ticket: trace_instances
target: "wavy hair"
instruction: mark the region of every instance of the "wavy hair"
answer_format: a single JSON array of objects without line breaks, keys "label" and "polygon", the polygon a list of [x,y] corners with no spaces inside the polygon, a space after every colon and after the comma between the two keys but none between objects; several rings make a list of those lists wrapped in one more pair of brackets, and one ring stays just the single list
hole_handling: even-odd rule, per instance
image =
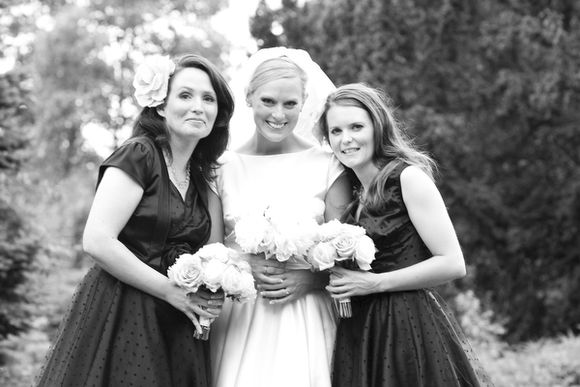
[{"label": "wavy hair", "polygon": [[[329,130],[327,120],[327,114],[329,109],[334,106],[351,106],[361,108],[367,112],[373,125],[373,137],[374,143],[373,162],[380,170],[369,187],[364,204],[369,210],[379,210],[384,202],[384,188],[387,180],[394,169],[401,163],[418,166],[423,170],[433,179],[436,166],[432,158],[415,147],[412,140],[407,136],[402,125],[395,117],[393,113],[392,100],[382,91],[362,83],[353,83],[342,86],[328,96],[323,112],[320,118],[318,128],[320,136],[329,142]],[[356,186],[360,189],[360,183],[351,170],[347,169]]]},{"label": "wavy hair", "polygon": [[[199,170],[204,178],[209,181],[215,177],[215,170],[219,165],[217,160],[222,155],[226,148],[229,140],[229,123],[234,110],[234,100],[230,89],[225,79],[211,62],[202,56],[192,54],[188,54],[177,59],[175,72],[170,76],[168,94],[169,95],[175,75],[186,68],[196,68],[205,72],[208,76],[217,97],[218,111],[215,122],[210,134],[199,141],[190,159],[192,171]],[[156,107],[145,107],[140,113],[133,127],[132,137],[145,136],[152,138],[160,147],[168,152],[171,158],[171,150],[169,146],[169,132],[164,118],[157,113],[158,106]]]}]

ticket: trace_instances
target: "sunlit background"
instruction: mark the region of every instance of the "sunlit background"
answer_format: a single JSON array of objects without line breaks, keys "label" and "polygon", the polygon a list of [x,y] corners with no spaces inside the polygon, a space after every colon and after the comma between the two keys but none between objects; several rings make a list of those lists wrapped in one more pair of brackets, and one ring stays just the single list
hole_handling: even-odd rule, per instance
[{"label": "sunlit background", "polygon": [[399,116],[419,145],[432,154],[440,166],[437,181],[457,230],[468,265],[468,277],[441,288],[497,386],[580,386],[580,115],[580,3],[576,0],[467,1],[455,0],[272,0],[132,0],[0,0],[0,386],[29,386],[40,367],[77,283],[93,262],[80,249],[81,236],[93,195],[98,164],[127,137],[138,110],[131,86],[135,65],[147,54],[177,55],[192,52],[208,57],[232,81],[250,54],[262,47],[281,45],[306,49],[336,85],[360,80],[387,91],[393,99]]}]

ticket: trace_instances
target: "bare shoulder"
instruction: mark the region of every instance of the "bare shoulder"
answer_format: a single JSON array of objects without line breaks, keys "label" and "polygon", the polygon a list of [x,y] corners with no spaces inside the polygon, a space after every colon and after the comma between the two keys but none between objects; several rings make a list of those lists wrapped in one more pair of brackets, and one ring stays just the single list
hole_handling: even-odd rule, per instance
[{"label": "bare shoulder", "polygon": [[406,185],[411,186],[426,184],[430,185],[434,184],[434,183],[430,176],[421,168],[417,166],[413,165],[409,165],[403,169],[400,176],[401,180],[401,183]]},{"label": "bare shoulder", "polygon": [[423,199],[427,196],[429,196],[438,191],[432,179],[424,170],[417,166],[411,165],[402,170],[400,177],[402,193],[405,199]]}]

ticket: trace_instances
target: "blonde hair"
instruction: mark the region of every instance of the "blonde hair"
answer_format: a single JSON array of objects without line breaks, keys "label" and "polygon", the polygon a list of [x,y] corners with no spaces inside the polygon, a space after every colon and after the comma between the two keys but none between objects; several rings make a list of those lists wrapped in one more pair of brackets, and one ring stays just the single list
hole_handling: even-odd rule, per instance
[{"label": "blonde hair", "polygon": [[279,57],[266,60],[257,66],[246,89],[246,100],[248,101],[253,93],[261,86],[275,80],[287,78],[297,78],[300,80],[302,88],[302,98],[305,99],[306,95],[306,90],[307,76],[304,70],[286,56]]},{"label": "blonde hair", "polygon": [[418,166],[428,174],[432,179],[436,168],[435,162],[425,153],[415,148],[412,141],[406,134],[400,122],[395,118],[390,98],[383,91],[371,87],[363,83],[355,83],[342,86],[328,96],[323,112],[319,121],[320,136],[328,141],[329,130],[327,120],[327,112],[333,106],[352,106],[360,108],[367,112],[373,125],[374,150],[373,155],[373,161],[380,171],[369,188],[366,197],[365,206],[370,209],[379,209],[384,201],[384,187],[388,178],[395,168],[401,163]]}]

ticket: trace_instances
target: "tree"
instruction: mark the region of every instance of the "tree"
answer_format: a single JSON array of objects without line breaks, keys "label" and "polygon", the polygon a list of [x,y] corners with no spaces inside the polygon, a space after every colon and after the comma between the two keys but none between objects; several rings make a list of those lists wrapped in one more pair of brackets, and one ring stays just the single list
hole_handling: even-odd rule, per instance
[{"label": "tree", "polygon": [[26,82],[26,76],[19,73],[7,73],[0,76],[0,233],[0,341],[10,334],[15,334],[26,328],[29,315],[28,310],[21,305],[26,299],[22,286],[26,279],[26,273],[31,270],[35,258],[40,248],[38,237],[28,226],[23,218],[10,205],[9,198],[6,194],[7,188],[20,167],[23,160],[23,153],[28,143],[25,128],[30,126],[32,119],[28,106],[28,90],[23,86]]},{"label": "tree", "polygon": [[320,0],[307,2],[298,12],[293,1],[285,1],[282,9],[262,11],[262,22],[268,18],[284,27],[276,42],[306,49],[337,84],[363,81],[386,90],[397,104],[399,117],[408,124],[409,130],[440,163],[440,186],[457,229],[479,296],[493,305],[498,318],[506,320],[507,338],[516,341],[580,329],[580,268],[579,261],[580,241],[577,237],[580,225],[580,135],[577,129],[580,80],[576,74],[580,61],[580,6],[572,0],[507,2],[496,0],[483,2],[439,1]]},{"label": "tree", "polygon": [[67,5],[58,8],[52,17],[53,27],[45,31],[38,31],[33,53],[35,72],[39,75],[35,82],[42,93],[40,98],[38,144],[39,154],[37,167],[49,165],[59,179],[68,176],[72,169],[97,160],[87,149],[82,130],[96,130],[101,128],[109,131],[112,139],[111,151],[125,137],[137,112],[132,97],[133,90],[131,84],[135,63],[144,55],[160,53],[173,56],[188,52],[195,52],[203,55],[222,66],[221,51],[226,42],[221,36],[213,31],[207,18],[222,7],[225,2],[144,1],[119,5],[118,1],[102,0],[86,6]]}]

